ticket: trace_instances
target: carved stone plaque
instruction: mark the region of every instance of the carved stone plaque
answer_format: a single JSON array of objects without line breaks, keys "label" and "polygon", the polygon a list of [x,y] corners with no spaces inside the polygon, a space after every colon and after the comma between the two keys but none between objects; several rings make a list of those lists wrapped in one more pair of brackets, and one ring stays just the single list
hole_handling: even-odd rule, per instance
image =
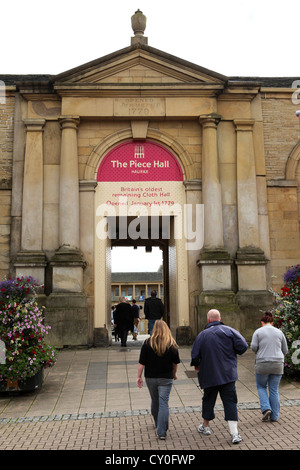
[{"label": "carved stone plaque", "polygon": [[165,100],[158,98],[116,98],[114,101],[114,115],[117,116],[143,117],[154,116],[165,116]]}]

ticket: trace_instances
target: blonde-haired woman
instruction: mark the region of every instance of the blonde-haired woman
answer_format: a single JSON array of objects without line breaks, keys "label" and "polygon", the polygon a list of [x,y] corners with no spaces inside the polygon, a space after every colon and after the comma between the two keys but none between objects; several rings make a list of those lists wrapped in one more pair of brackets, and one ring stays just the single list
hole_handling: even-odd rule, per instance
[{"label": "blonde-haired woman", "polygon": [[139,388],[143,387],[142,373],[144,372],[146,382],[151,398],[151,413],[153,417],[157,431],[157,437],[165,440],[169,422],[169,398],[173,382],[177,377],[177,367],[180,362],[178,347],[167,324],[162,320],[156,320],[153,329],[151,337],[145,340],[141,349],[138,367],[137,381],[136,382]]}]

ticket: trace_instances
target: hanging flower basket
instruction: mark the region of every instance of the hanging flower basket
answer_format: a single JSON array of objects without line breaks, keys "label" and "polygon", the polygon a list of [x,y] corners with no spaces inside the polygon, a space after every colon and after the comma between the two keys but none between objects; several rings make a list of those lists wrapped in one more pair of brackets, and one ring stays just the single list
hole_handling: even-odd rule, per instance
[{"label": "hanging flower basket", "polygon": [[23,391],[36,390],[42,386],[43,376],[43,369],[54,365],[56,361],[57,351],[46,343],[44,338],[50,328],[44,325],[43,308],[40,308],[37,303],[37,293],[40,286],[32,277],[20,277],[12,279],[11,278],[0,283],[0,391]]}]

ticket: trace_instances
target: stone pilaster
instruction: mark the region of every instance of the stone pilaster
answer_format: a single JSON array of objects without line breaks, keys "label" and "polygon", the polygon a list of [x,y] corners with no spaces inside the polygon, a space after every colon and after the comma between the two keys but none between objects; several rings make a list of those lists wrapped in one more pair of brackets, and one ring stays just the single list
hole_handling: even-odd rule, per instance
[{"label": "stone pilaster", "polygon": [[16,269],[16,275],[32,276],[43,284],[44,282],[46,259],[42,247],[43,209],[43,130],[45,123],[45,119],[25,119],[24,123],[26,127],[26,142],[24,168],[23,193],[22,204],[22,221],[21,250],[17,255],[14,265]]},{"label": "stone pilaster", "polygon": [[239,246],[236,257],[236,261],[238,273],[238,289],[241,291],[260,291],[266,289],[266,271],[265,266],[267,262],[263,251],[260,247],[259,225],[258,212],[258,201],[256,179],[255,159],[253,139],[253,130],[254,120],[235,120],[237,149],[237,191],[238,213],[238,224]]},{"label": "stone pilaster", "polygon": [[[81,180],[79,185],[80,197],[80,248],[84,256],[84,258],[87,264],[83,274],[83,285],[85,294],[87,298],[87,304],[90,320],[88,324],[89,328],[89,342],[93,344],[94,336],[94,329],[93,320],[95,300],[94,263],[95,256],[94,249],[94,237],[90,234],[95,234],[95,191],[97,184],[97,180]],[[109,294],[109,300],[110,298],[110,291]]]}]

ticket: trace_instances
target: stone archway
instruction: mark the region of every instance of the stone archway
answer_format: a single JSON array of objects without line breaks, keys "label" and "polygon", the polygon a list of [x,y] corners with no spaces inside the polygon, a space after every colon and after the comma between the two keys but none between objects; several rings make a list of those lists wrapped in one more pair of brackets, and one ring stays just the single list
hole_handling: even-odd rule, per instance
[{"label": "stone archway", "polygon": [[[160,216],[167,214],[172,217],[171,232],[168,248],[169,254],[169,282],[171,291],[170,296],[170,307],[172,311],[170,327],[175,335],[179,327],[189,327],[189,307],[188,264],[186,242],[183,232],[183,214],[186,201],[186,190],[184,182],[184,174],[178,158],[167,148],[148,139],[139,143],[131,139],[120,141],[100,158],[100,149],[108,149],[112,142],[111,138],[99,146],[90,158],[89,170],[98,161],[97,176],[98,183],[95,194],[95,295],[94,322],[95,337],[102,344],[111,340],[108,328],[110,312],[110,254],[109,223],[115,216],[119,221],[120,217],[134,216],[137,207],[139,212],[137,217],[152,217],[152,210],[156,204],[154,212]],[[128,152],[136,152],[136,148],[142,147],[150,173],[142,176],[134,168],[130,175],[130,165],[135,160],[126,160]],[[138,204],[129,196],[138,195]],[[119,198],[125,198],[125,214],[123,203]],[[128,136],[128,131],[123,131],[122,137]],[[152,154],[155,150],[155,161]],[[131,157],[127,157],[134,159],[136,154]],[[88,172],[86,176],[91,177]]]},{"label": "stone archway", "polygon": [[[107,153],[117,145],[133,138],[132,128],[127,128],[120,131],[118,131],[108,136],[94,148],[87,162],[84,175],[84,180],[91,180],[96,179],[97,171],[100,163]],[[171,136],[165,133],[149,127],[147,130],[147,138],[164,146],[170,150],[176,157],[182,169],[184,180],[189,180],[193,177],[191,171],[193,163],[192,159],[187,150],[175,139]]]},{"label": "stone archway", "polygon": [[285,171],[285,176],[286,180],[295,180],[296,178],[296,173],[298,165],[300,161],[300,140],[295,146],[291,152],[288,158]]}]

